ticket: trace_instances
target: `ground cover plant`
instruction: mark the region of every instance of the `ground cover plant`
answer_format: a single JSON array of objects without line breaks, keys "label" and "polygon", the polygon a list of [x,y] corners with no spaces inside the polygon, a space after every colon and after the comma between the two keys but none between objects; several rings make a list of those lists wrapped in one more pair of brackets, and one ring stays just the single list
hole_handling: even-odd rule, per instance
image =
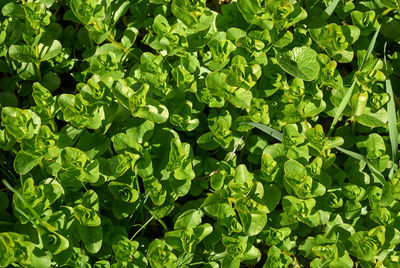
[{"label": "ground cover plant", "polygon": [[399,118],[400,53],[400,3],[396,0],[243,0],[221,1],[190,0],[0,0],[0,166],[2,185],[0,192],[0,267],[224,267],[400,267],[400,173],[398,160]]}]

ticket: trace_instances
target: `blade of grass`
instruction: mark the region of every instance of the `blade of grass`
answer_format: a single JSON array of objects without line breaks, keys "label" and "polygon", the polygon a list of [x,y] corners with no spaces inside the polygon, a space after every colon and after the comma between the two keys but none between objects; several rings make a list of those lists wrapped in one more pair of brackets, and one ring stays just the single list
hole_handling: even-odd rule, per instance
[{"label": "blade of grass", "polygon": [[336,149],[340,151],[357,160],[366,162],[368,167],[371,171],[374,177],[376,177],[381,184],[384,185],[386,182],[384,177],[381,172],[374,167],[368,160],[366,157],[360,154],[343,148],[336,146],[335,147]]},{"label": "blade of grass", "polygon": [[[338,108],[335,114],[334,119],[330,127],[328,134],[330,137],[336,125],[343,112],[348,104],[350,99],[352,95],[353,90],[355,86],[356,81],[353,77],[353,82],[351,86],[347,91]],[[359,68],[359,70],[361,70],[365,62],[370,56],[374,48],[381,26],[380,24],[369,44],[369,46],[366,55],[365,55]]]},{"label": "blade of grass", "polygon": [[280,132],[272,128],[259,123],[251,122],[244,122],[242,123],[247,124],[255,127],[267,134],[280,141],[282,141],[283,134]]},{"label": "blade of grass", "polygon": [[[396,110],[395,106],[393,90],[392,85],[390,79],[388,75],[386,75],[386,79],[385,83],[386,91],[390,98],[389,102],[387,103],[388,121],[389,134],[391,145],[392,160],[393,164],[390,170],[389,175],[389,180],[393,176],[396,158],[396,156],[398,149],[398,133],[396,125],[397,123]],[[385,42],[384,49],[384,61],[386,70],[387,70],[386,49],[387,42],[386,44]]]},{"label": "blade of grass", "polygon": [[324,10],[322,16],[320,16],[324,19],[328,19],[332,14],[336,8],[340,0],[331,0],[328,5],[326,9]]}]

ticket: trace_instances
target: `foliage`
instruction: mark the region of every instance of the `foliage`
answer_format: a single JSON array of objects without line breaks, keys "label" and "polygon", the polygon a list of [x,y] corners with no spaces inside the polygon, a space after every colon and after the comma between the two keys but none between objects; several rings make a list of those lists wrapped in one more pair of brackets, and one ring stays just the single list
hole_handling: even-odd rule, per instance
[{"label": "foliage", "polygon": [[398,0],[355,1],[351,0],[243,0],[221,1],[191,0],[0,0],[0,169],[4,186],[0,191],[0,267],[27,267],[219,267],[398,267],[400,262],[400,176],[398,150],[400,124],[398,118],[400,19]]}]

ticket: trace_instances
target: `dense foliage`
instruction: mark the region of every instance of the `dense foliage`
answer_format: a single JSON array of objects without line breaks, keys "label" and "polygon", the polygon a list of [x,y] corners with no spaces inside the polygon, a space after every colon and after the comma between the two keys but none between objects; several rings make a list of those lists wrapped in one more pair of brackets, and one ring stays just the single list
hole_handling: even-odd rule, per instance
[{"label": "dense foliage", "polygon": [[400,173],[397,156],[400,125],[396,115],[396,92],[400,86],[400,4],[398,0],[236,0],[230,1],[172,0],[0,0],[0,151],[3,188],[0,192],[0,266],[29,267],[207,267],[213,268],[258,267],[400,267]]}]

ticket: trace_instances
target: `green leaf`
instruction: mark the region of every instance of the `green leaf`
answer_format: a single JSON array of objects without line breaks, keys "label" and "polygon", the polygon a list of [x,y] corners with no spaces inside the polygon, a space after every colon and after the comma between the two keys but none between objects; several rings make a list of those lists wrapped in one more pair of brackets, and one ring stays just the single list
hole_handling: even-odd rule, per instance
[{"label": "green leaf", "polygon": [[57,40],[52,40],[54,41],[49,44],[39,44],[38,47],[38,60],[43,61],[47,61],[52,58],[56,57],[57,55],[61,53],[62,49],[62,47],[61,43]]},{"label": "green leaf", "polygon": [[9,56],[14,59],[18,61],[25,62],[34,63],[38,60],[36,57],[35,50],[31,46],[25,45],[13,45],[9,47]]},{"label": "green leaf", "polygon": [[183,229],[187,227],[194,228],[198,226],[201,222],[201,217],[202,219],[203,214],[201,211],[193,209],[189,209],[191,210],[186,210],[186,211],[179,215],[175,222],[174,227],[174,229]]},{"label": "green leaf", "polygon": [[311,81],[317,79],[319,75],[320,70],[320,66],[317,61],[317,52],[309,47],[304,46],[302,47],[296,47],[291,50],[283,52],[278,52],[276,58],[277,62],[282,69],[290,74],[295,77],[302,79],[306,81]]},{"label": "green leaf", "polygon": [[78,225],[78,233],[84,244],[89,253],[94,254],[96,254],[100,249],[102,245],[102,226],[91,227],[87,226]]},{"label": "green leaf", "polygon": [[19,151],[14,160],[14,168],[16,172],[22,175],[26,174],[41,162],[42,158],[39,156],[30,154],[26,152],[22,151]]}]

